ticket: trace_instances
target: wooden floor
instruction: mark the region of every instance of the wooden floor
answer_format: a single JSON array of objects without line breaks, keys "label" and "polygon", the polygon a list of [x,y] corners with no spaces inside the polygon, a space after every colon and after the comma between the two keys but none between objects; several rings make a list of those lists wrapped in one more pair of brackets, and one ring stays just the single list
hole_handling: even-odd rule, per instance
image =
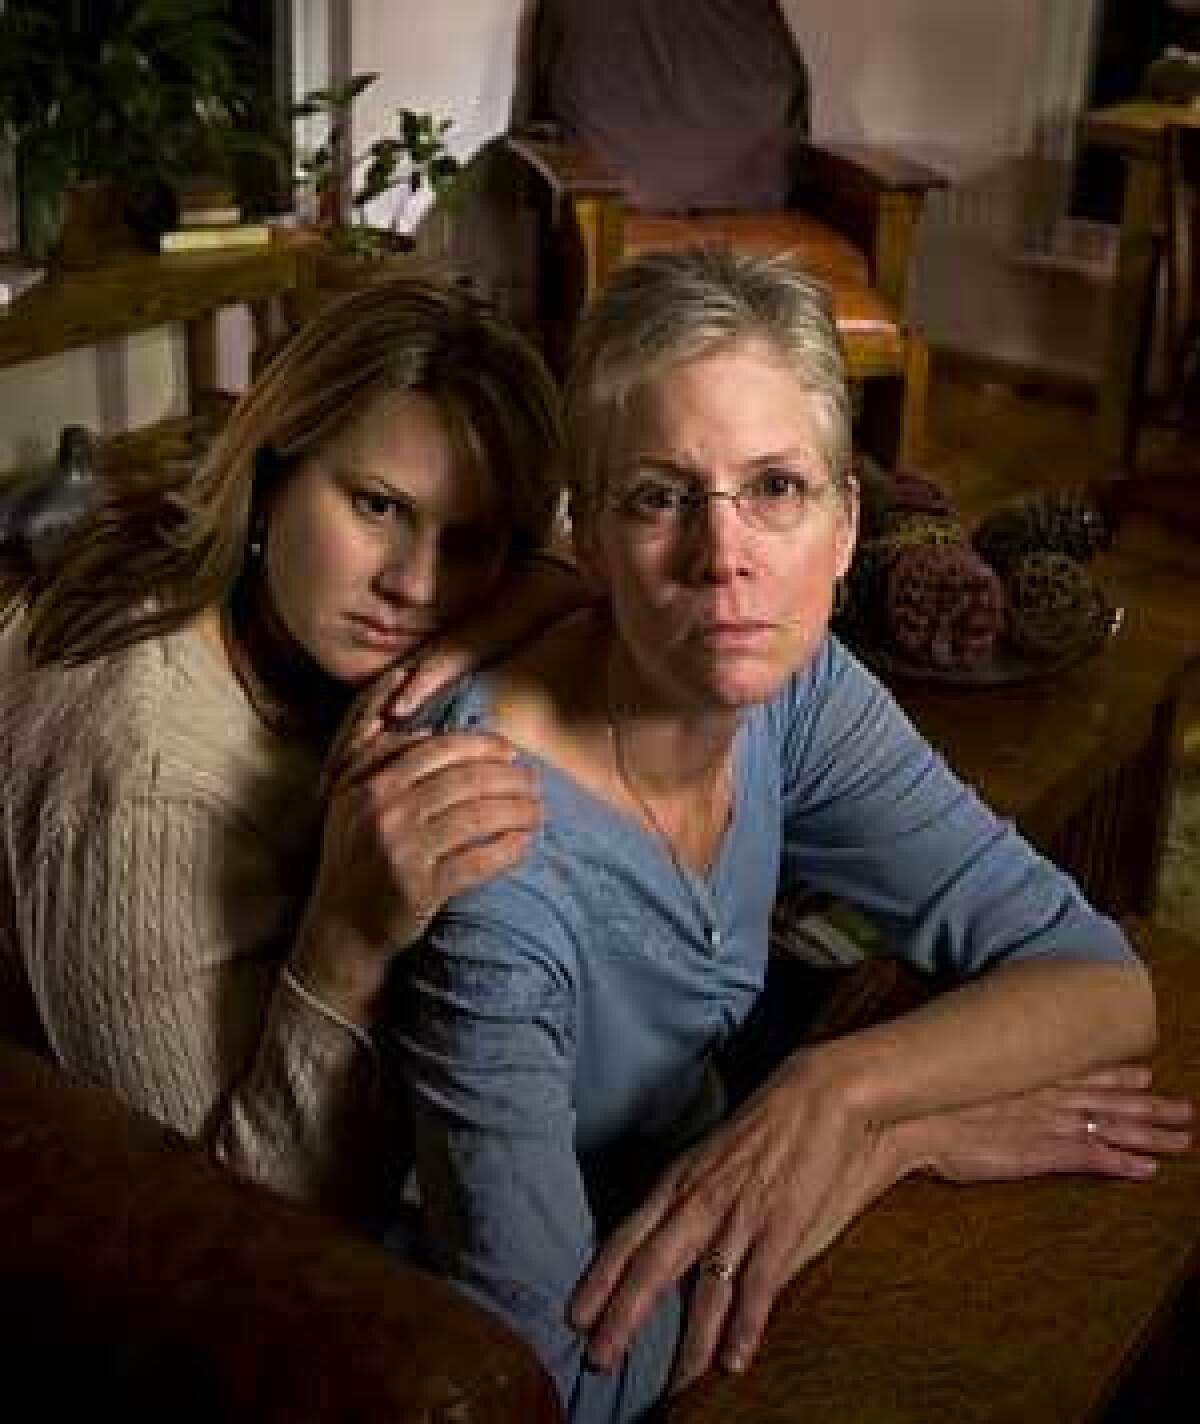
[{"label": "wooden floor", "polygon": [[[989,379],[985,372],[935,366],[931,390],[929,442],[920,467],[947,491],[967,525],[1005,498],[1032,490],[1077,487],[1113,470],[1095,449],[1092,405],[1085,394]],[[1200,935],[1200,667],[1189,680],[1177,736],[1176,790],[1169,820],[1156,916],[1167,923]],[[1164,427],[1150,426],[1139,443],[1138,469],[1195,479],[1200,501],[1200,443]]]}]

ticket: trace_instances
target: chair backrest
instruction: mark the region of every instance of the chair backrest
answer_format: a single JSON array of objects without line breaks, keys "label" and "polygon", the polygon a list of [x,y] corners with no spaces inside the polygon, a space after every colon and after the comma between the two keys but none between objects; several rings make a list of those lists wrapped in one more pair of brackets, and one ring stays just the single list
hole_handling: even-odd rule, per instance
[{"label": "chair backrest", "polygon": [[587,144],[612,170],[626,180],[633,205],[648,211],[760,210],[784,207],[792,189],[795,147],[808,135],[809,85],[805,62],[776,0],[541,0],[534,37],[534,101],[538,117],[556,120],[574,138]]},{"label": "chair backrest", "polygon": [[1190,410],[1200,370],[1200,183],[1200,128],[1177,124],[1165,132],[1165,152],[1167,311],[1167,359],[1170,402],[1179,412],[1196,422],[1196,413]]}]

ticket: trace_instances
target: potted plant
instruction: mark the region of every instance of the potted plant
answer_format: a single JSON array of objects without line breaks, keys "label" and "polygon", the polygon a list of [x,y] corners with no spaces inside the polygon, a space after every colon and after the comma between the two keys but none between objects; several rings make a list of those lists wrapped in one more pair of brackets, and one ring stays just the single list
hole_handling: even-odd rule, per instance
[{"label": "potted plant", "polygon": [[296,120],[319,118],[325,120],[325,132],[316,146],[300,155],[297,165],[297,184],[308,200],[335,256],[361,260],[380,257],[389,251],[412,249],[411,235],[369,225],[368,206],[392,189],[401,188],[412,198],[427,186],[437,199],[447,197],[461,169],[445,141],[454,121],[400,106],[393,112],[394,132],[378,137],[357,154],[349,149],[351,109],[355,100],[380,77],[375,72],[355,75],[343,85],[312,90],[290,108],[290,116]]},{"label": "potted plant", "polygon": [[[58,243],[72,193],[89,193],[110,211],[164,227],[173,215],[164,209],[173,186],[199,172],[232,175],[241,156],[254,155],[282,165],[286,152],[282,131],[270,115],[269,99],[254,81],[255,58],[229,21],[227,0],[8,0],[0,15],[0,139],[15,152],[24,250],[37,260],[47,257]],[[85,253],[102,246],[93,213],[81,247]]]}]

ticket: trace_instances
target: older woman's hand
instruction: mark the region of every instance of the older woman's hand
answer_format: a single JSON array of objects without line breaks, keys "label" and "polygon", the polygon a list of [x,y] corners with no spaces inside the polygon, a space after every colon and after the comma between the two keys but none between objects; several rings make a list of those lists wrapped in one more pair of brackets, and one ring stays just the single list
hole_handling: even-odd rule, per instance
[{"label": "older woman's hand", "polygon": [[1160,1157],[1180,1154],[1191,1147],[1192,1104],[1183,1100],[1153,1093],[1151,1069],[1145,1064],[1123,1064],[1099,1070],[1043,1088],[895,1125],[899,1149],[910,1170],[924,1169],[949,1181],[963,1182],[1007,1180],[1054,1173],[1084,1173],[1134,1180],[1152,1177]]},{"label": "older woman's hand", "polygon": [[1150,1092],[1150,1071],[1142,1065],[1121,1065],[999,1100],[881,1127],[856,1122],[800,1055],[703,1144],[673,1165],[643,1206],[622,1224],[599,1253],[573,1299],[572,1319],[589,1334],[589,1357],[602,1368],[617,1361],[661,1293],[699,1263],[671,1385],[679,1391],[718,1362],[726,1369],[743,1371],[756,1353],[773,1301],[791,1278],[826,1249],[859,1214],[902,1176],[925,1169],[954,1181],[1004,1180],[1072,1170],[1140,1180],[1152,1174],[1157,1157],[1188,1150],[1191,1105]]},{"label": "older woman's hand", "polygon": [[389,723],[385,711],[390,688],[386,678],[357,702],[327,762],[327,809],[318,874],[292,958],[293,968],[314,993],[356,1022],[368,1021],[394,955],[417,940],[446,900],[511,866],[524,852],[542,818],[534,772],[516,762],[515,748],[500,737],[485,733],[404,734]]},{"label": "older woman's hand", "polygon": [[662,1292],[700,1262],[676,1359],[673,1387],[678,1389],[709,1369],[715,1359],[732,1372],[745,1369],[756,1352],[773,1302],[785,1284],[902,1174],[891,1138],[872,1124],[858,1120],[812,1055],[801,1053],[774,1075],[730,1120],[670,1168],[643,1205],[619,1227],[596,1258],[573,1298],[570,1318],[589,1335],[588,1358],[601,1369],[616,1363]]}]

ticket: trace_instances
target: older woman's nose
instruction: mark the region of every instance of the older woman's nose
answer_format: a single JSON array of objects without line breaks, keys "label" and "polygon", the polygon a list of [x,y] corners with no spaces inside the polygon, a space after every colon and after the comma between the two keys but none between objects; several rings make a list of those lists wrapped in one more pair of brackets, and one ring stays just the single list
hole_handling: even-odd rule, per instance
[{"label": "older woman's nose", "polygon": [[740,567],[745,533],[745,526],[734,499],[729,497],[708,498],[702,507],[694,512],[688,532],[689,555],[703,576],[719,579],[734,576]]}]

